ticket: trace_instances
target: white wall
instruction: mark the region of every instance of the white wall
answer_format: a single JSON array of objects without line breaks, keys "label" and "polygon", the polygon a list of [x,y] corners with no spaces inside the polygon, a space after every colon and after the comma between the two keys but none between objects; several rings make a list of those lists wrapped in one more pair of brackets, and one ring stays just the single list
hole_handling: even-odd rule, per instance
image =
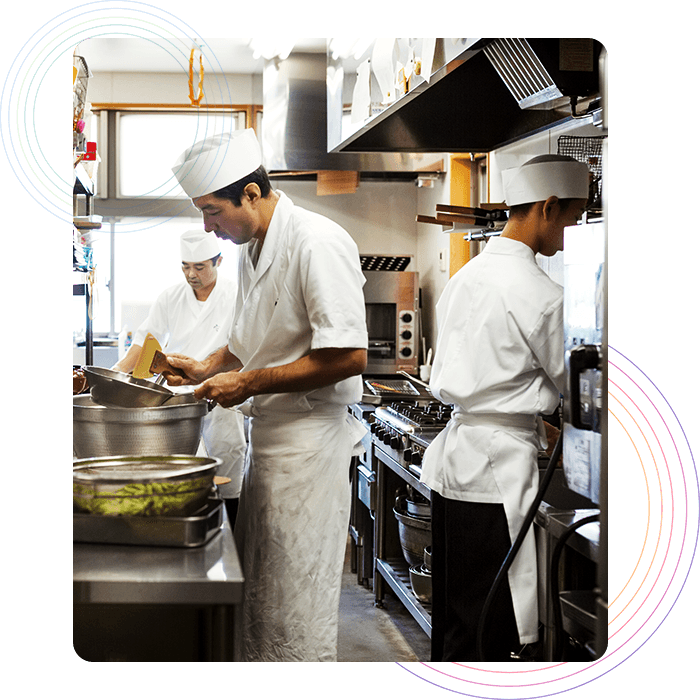
[{"label": "white wall", "polygon": [[[184,73],[101,73],[97,72],[90,79],[88,89],[88,102],[92,104],[100,103],[153,104],[190,104],[188,75]],[[221,75],[205,73],[203,87],[206,102],[213,105],[228,104],[262,104],[262,76],[233,74]]]},{"label": "white wall", "polygon": [[[430,224],[416,223],[417,251],[417,268],[420,272],[421,279],[423,335],[426,343],[426,348],[434,348],[437,331],[435,320],[435,306],[449,278],[449,253],[450,237],[441,226]],[[449,181],[449,173],[434,183],[434,188],[417,188],[417,212],[424,215],[435,216],[436,204],[446,204],[450,202]],[[447,270],[441,272],[439,262],[439,252],[442,248],[448,250]]]},{"label": "white wall", "polygon": [[330,218],[347,230],[358,245],[360,254],[409,255],[416,257],[416,194],[417,188],[413,182],[361,182],[355,194],[316,196],[316,181],[287,180],[273,180],[273,185],[285,193],[298,205]]}]

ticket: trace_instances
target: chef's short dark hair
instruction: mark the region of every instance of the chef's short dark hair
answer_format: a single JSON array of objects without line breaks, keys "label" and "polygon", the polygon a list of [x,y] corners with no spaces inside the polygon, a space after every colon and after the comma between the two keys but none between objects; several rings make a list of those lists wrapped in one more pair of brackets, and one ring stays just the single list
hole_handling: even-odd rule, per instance
[{"label": "chef's short dark hair", "polygon": [[268,174],[262,165],[249,175],[214,192],[214,196],[232,201],[235,206],[241,206],[241,202],[244,190],[247,185],[251,183],[257,184],[260,188],[262,197],[266,198],[272,189]]}]

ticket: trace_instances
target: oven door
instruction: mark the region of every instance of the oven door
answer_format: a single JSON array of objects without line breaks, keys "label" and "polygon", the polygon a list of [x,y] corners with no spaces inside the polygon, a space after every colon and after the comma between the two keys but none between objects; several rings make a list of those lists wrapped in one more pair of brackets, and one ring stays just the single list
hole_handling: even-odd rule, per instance
[{"label": "oven door", "polygon": [[366,466],[360,463],[357,467],[358,475],[358,499],[373,513],[376,509],[376,474]]}]

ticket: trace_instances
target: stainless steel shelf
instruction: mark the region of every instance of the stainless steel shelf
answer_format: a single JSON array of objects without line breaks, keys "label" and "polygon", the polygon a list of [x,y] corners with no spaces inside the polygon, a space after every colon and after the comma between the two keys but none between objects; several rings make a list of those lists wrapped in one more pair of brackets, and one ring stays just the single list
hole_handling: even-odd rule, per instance
[{"label": "stainless steel shelf", "polygon": [[407,563],[403,560],[388,560],[376,559],[376,570],[385,580],[407,610],[430,638],[431,634],[431,612],[429,606],[425,606],[417,600],[411,588],[409,571]]}]

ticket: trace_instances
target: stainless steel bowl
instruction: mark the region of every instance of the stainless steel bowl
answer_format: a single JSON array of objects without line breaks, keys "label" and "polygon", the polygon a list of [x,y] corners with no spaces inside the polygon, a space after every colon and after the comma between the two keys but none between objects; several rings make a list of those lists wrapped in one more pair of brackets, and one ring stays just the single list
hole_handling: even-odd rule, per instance
[{"label": "stainless steel bowl", "polygon": [[432,600],[432,580],[430,572],[419,566],[410,566],[409,573],[410,583],[414,594],[419,601],[424,604],[431,604]]},{"label": "stainless steel bowl", "polygon": [[214,477],[221,460],[213,458],[184,455],[144,455],[107,457],[76,460],[73,465],[73,494],[74,508],[81,512],[114,516],[126,515],[133,516],[189,515],[205,504],[212,490]]},{"label": "stainless steel bowl", "polygon": [[163,386],[145,379],[136,378],[126,373],[101,367],[87,366],[83,370],[90,389],[90,394],[96,403],[111,407],[138,408],[160,406],[177,394]]},{"label": "stainless steel bowl", "polygon": [[193,394],[180,394],[163,406],[131,409],[115,407],[107,407],[94,402],[89,394],[73,396],[73,449],[75,458],[85,458],[118,455],[171,454],[194,455],[198,449],[203,420],[208,410],[208,402],[194,398]]}]

